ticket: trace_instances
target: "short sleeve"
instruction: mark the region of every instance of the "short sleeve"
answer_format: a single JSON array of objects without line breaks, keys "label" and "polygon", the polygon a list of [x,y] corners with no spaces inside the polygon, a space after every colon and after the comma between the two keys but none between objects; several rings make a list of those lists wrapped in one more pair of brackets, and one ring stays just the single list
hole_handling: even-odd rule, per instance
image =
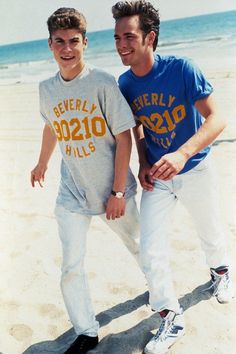
[{"label": "short sleeve", "polygon": [[213,92],[213,88],[211,84],[207,81],[200,69],[190,60],[186,60],[184,63],[183,69],[184,79],[186,91],[186,95],[189,101],[193,103],[194,103],[198,100],[203,98],[209,95]]},{"label": "short sleeve", "polygon": [[43,87],[43,83],[41,81],[39,84],[39,102],[40,114],[42,118],[45,123],[50,124],[50,123],[47,117],[46,113],[45,104],[45,100]]},{"label": "short sleeve", "polygon": [[109,126],[113,135],[116,135],[134,127],[136,124],[133,115],[132,111],[114,79],[114,82],[110,85],[106,87],[105,98],[105,114],[107,118]]}]

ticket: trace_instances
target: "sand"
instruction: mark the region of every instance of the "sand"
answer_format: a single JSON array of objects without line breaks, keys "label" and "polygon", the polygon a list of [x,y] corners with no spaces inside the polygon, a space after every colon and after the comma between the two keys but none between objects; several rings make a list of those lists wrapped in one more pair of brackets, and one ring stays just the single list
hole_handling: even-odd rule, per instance
[{"label": "sand", "polygon": [[[55,151],[47,172],[44,188],[32,188],[30,184],[30,172],[37,162],[43,124],[38,114],[38,99],[37,84],[18,84],[0,87],[0,165],[1,169],[0,200],[0,221],[1,225],[0,242],[0,353],[5,354],[41,354],[54,353],[61,354],[75,337],[65,309],[59,285],[60,274],[61,251],[53,210],[58,187],[60,155],[58,150]],[[122,243],[99,218],[94,218],[88,237],[88,247],[86,263],[94,306],[96,313],[101,325],[99,333],[100,343],[93,354],[139,354],[146,343],[160,323],[159,317],[147,307],[148,295],[144,276]],[[209,271],[190,217],[179,204],[173,219],[171,241],[171,260],[177,295],[185,312],[186,334],[169,352],[173,354],[236,354],[236,312],[235,299],[231,304],[221,305],[204,290],[209,284]],[[232,264],[231,275],[236,285],[236,185],[234,176],[236,164],[236,109],[235,105],[236,73],[232,68],[218,69],[207,70],[207,76],[216,88],[216,96],[219,106],[219,112],[227,118],[228,126],[219,137],[212,150],[218,168],[221,194],[222,217],[228,228],[227,238]],[[133,148],[131,165],[136,175],[138,169],[137,154]],[[139,186],[137,200],[139,204],[141,190]]]}]

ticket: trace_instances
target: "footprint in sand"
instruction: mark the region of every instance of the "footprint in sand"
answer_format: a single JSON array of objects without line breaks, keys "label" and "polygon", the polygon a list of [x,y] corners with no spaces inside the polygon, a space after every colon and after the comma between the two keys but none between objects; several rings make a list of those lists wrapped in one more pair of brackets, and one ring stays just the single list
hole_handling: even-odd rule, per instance
[{"label": "footprint in sand", "polygon": [[16,312],[20,307],[20,304],[14,301],[10,301],[3,304],[4,309],[5,308],[7,308],[7,311],[12,311]]},{"label": "footprint in sand", "polygon": [[64,312],[56,307],[54,304],[44,304],[39,307],[39,311],[42,316],[46,316],[52,319],[55,319],[60,317],[64,315]]},{"label": "footprint in sand", "polygon": [[33,333],[33,331],[29,326],[22,324],[16,324],[12,326],[9,331],[10,335],[14,337],[17,341],[23,341],[31,337]]}]

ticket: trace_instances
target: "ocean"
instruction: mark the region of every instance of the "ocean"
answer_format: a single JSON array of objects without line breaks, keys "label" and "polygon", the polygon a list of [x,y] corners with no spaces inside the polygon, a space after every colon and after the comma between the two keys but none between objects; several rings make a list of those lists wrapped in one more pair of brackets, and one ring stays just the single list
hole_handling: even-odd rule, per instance
[{"label": "ocean", "polygon": [[[196,61],[199,66],[212,65],[220,67],[227,64],[236,66],[236,11],[231,11],[166,21],[161,22],[159,41],[157,52],[160,54],[170,54],[189,57]],[[0,85],[23,82],[21,83],[38,82],[55,74],[57,70],[57,66],[48,47],[47,39],[32,41],[0,46]],[[105,69],[117,77],[122,72],[125,70],[116,51],[113,36],[114,33],[113,29],[106,30],[88,33],[89,45],[85,53],[86,60],[92,64]]]}]

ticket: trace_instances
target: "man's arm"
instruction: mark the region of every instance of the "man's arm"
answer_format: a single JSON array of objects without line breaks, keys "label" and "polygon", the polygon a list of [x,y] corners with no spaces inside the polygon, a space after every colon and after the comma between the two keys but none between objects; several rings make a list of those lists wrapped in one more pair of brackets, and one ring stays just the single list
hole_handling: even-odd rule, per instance
[{"label": "man's arm", "polygon": [[195,102],[195,106],[201,115],[205,118],[205,122],[203,124],[195,134],[188,140],[175,152],[164,155],[160,160],[153,165],[150,171],[151,178],[156,178],[164,180],[170,180],[177,174],[181,171],[188,160],[190,158],[212,143],[225,127],[226,125],[225,120],[218,115],[216,111],[215,103],[212,95],[202,99]]},{"label": "man's arm", "polygon": [[45,124],[43,131],[41,149],[39,158],[38,162],[36,166],[31,172],[31,183],[33,187],[35,186],[35,182],[38,182],[41,187],[43,187],[42,183],[44,180],[49,160],[53,152],[56,145],[57,139],[55,134],[52,128],[47,124]]},{"label": "man's arm", "polygon": [[[111,188],[115,191],[125,192],[126,183],[131,152],[132,143],[131,138],[130,129],[115,136],[116,143],[115,166],[113,187]],[[125,211],[125,198],[123,197],[119,199],[111,194],[106,207],[106,215],[107,219],[113,219],[118,218],[124,215]]]},{"label": "man's arm", "polygon": [[137,123],[136,127],[133,128],[133,133],[135,138],[137,150],[139,158],[139,172],[138,177],[141,185],[145,190],[149,190],[149,191],[153,190],[153,186],[152,181],[150,177],[150,171],[151,167],[146,158],[146,146],[142,123]]}]

